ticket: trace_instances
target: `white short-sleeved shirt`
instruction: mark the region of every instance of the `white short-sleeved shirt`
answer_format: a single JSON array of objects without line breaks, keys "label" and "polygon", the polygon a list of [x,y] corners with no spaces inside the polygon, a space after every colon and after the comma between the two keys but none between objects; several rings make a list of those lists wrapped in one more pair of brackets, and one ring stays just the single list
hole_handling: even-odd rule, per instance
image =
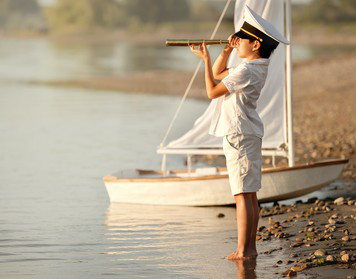
[{"label": "white short-sleeved shirt", "polygon": [[264,133],[263,124],[256,110],[257,102],[266,79],[268,71],[269,59],[260,58],[255,60],[244,60],[236,67],[229,69],[229,75],[222,80],[229,92],[219,98],[213,116],[210,127],[209,134],[216,136],[223,136],[231,134],[252,135],[262,138]]}]

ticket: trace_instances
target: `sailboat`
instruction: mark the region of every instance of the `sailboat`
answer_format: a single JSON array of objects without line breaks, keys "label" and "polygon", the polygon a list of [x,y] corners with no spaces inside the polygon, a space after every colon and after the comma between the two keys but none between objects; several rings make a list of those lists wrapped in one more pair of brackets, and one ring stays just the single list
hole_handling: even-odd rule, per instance
[{"label": "sailboat", "polygon": [[[201,65],[201,60],[196,69],[157,153],[162,155],[162,161],[161,170],[133,170],[119,171],[103,178],[111,202],[166,205],[201,206],[217,206],[234,204],[234,200],[231,194],[227,172],[226,168],[212,167],[193,168],[191,158],[195,155],[223,155],[222,144],[222,138],[213,137],[208,134],[210,122],[217,100],[212,100],[203,115],[196,120],[192,128],[179,138],[166,144],[165,142],[169,133]],[[257,194],[259,202],[269,202],[295,198],[316,191],[339,177],[348,160],[328,160],[300,165],[296,165],[294,157],[292,81],[291,46],[283,46],[279,45],[271,57],[268,76],[257,105],[257,110],[264,124],[265,132],[262,148],[262,155],[272,157],[273,167],[262,169],[262,188]],[[234,15],[235,30],[239,30],[243,22],[243,10],[246,5],[269,21],[291,42],[291,0],[236,0]],[[167,156],[185,154],[187,158],[187,169],[181,170],[166,170]],[[282,167],[275,167],[275,157],[283,157],[288,158],[288,166]],[[231,0],[227,0],[225,7],[211,37],[213,39]],[[229,67],[236,65],[240,62],[237,54],[233,52],[230,57]]]}]

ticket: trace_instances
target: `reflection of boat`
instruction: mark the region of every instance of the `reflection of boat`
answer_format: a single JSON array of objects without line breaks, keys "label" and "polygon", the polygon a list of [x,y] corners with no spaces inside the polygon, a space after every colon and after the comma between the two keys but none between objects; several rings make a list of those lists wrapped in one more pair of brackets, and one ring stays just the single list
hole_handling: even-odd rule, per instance
[{"label": "reflection of boat", "polygon": [[[205,168],[191,169],[191,155],[211,155],[223,154],[221,147],[222,139],[213,137],[208,135],[209,123],[216,104],[219,100],[213,100],[205,112],[195,123],[191,130],[181,137],[165,146],[164,142],[173,124],[171,124],[158,152],[163,155],[162,171],[146,171],[142,170],[122,171],[111,176],[103,177],[111,202],[142,203],[176,205],[194,205],[199,206],[234,204],[230,191],[226,170],[217,168]],[[297,197],[314,191],[337,178],[348,160],[332,160],[296,166],[294,162],[294,148],[292,114],[292,86],[291,51],[290,46],[283,47],[279,45],[271,59],[268,77],[260,97],[257,109],[264,123],[265,129],[265,135],[263,141],[263,156],[272,156],[273,162],[276,156],[287,157],[289,166],[268,169],[264,169],[262,175],[262,188],[258,193],[258,197],[261,202],[274,201]],[[248,4],[251,8],[274,24],[290,40],[290,0],[246,0],[244,1],[236,1],[235,14],[235,26],[238,30],[242,23],[242,12],[244,5]],[[177,170],[167,171],[165,167],[166,161],[166,156],[172,154],[184,154],[188,156],[188,171]],[[234,52],[229,62],[231,66],[238,63],[238,58]],[[189,85],[186,92],[184,99],[189,90]]]}]

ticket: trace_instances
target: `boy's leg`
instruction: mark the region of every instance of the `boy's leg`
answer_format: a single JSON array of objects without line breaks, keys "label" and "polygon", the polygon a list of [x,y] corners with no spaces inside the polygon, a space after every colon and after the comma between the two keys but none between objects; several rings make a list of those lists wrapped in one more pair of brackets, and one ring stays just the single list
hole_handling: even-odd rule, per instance
[{"label": "boy's leg", "polygon": [[258,225],[259,217],[259,209],[257,197],[256,193],[251,193],[252,206],[253,212],[253,223],[252,227],[250,240],[250,244],[249,248],[254,257],[258,255],[256,247],[256,238]]},{"label": "boy's leg", "polygon": [[228,256],[227,259],[231,260],[246,259],[250,258],[254,256],[250,251],[251,233],[254,223],[253,209],[252,198],[252,193],[242,193],[234,196],[236,204],[236,208],[237,228],[238,237],[237,241],[238,243],[237,247],[237,251]]}]

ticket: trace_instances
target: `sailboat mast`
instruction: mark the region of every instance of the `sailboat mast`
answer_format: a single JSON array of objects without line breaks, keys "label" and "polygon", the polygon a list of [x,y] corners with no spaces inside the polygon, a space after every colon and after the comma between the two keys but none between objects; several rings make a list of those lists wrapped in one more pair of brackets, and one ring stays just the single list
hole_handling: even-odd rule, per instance
[{"label": "sailboat mast", "polygon": [[285,37],[289,40],[290,44],[286,46],[286,82],[287,104],[287,119],[288,141],[288,163],[290,167],[295,166],[294,149],[294,145],[293,122],[293,103],[292,80],[292,62],[291,45],[292,47],[291,38],[291,0],[285,0],[285,33],[286,31]]}]

